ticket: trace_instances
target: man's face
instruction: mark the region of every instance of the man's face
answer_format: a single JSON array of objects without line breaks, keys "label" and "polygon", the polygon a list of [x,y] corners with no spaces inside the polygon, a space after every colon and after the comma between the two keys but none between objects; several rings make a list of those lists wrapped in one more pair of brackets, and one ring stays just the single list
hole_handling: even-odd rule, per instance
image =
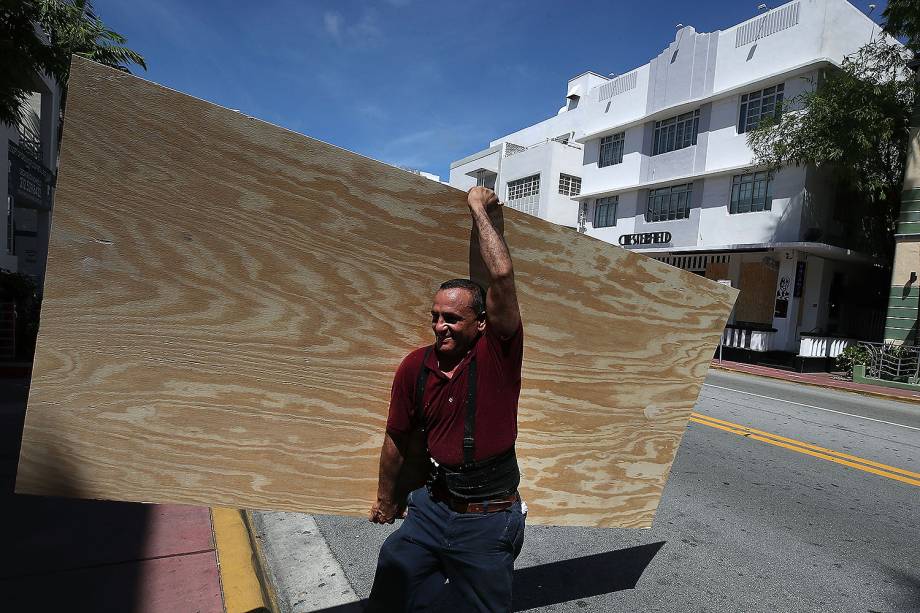
[{"label": "man's face", "polygon": [[431,310],[431,323],[436,339],[435,348],[439,355],[445,357],[460,357],[466,354],[472,347],[479,335],[484,331],[486,323],[484,317],[478,318],[472,307],[472,295],[470,291],[460,288],[453,288],[445,290],[440,290],[435,294]]}]

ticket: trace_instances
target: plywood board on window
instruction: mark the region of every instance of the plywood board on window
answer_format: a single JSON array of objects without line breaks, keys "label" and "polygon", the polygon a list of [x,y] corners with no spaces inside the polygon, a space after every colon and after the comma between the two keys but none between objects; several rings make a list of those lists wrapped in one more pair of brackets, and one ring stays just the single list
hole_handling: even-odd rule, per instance
[{"label": "plywood board on window", "polygon": [[[464,193],[395,168],[78,58],[73,65],[42,317],[17,484],[18,492],[138,501],[171,502],[354,515],[365,514],[375,495],[378,458],[393,371],[407,351],[432,341],[427,312],[437,283],[470,273],[470,224]],[[505,233],[513,253],[525,326],[525,355],[518,450],[533,523],[639,527],[650,525],[676,451],[736,291],[514,210],[505,210]]]},{"label": "plywood board on window", "polygon": [[714,280],[725,280],[729,279],[729,262],[717,262],[709,261],[706,266],[705,277]]},{"label": "plywood board on window", "polygon": [[741,263],[741,268],[739,286],[740,292],[735,310],[735,321],[758,323],[770,325],[773,320],[775,295],[778,272],[778,265],[761,262]]}]

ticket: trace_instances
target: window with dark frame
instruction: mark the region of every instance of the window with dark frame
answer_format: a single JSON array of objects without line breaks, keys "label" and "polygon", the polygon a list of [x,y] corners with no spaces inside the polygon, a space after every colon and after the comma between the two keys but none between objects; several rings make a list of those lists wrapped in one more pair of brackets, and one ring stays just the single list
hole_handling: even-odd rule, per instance
[{"label": "window with dark frame", "polygon": [[692,183],[688,183],[661,188],[649,190],[647,209],[645,216],[645,222],[654,222],[689,218],[691,202]]},{"label": "window with dark frame", "polygon": [[616,217],[618,201],[618,195],[609,197],[599,198],[595,200],[594,220],[594,228],[610,227],[616,225]]},{"label": "window with dark frame", "polygon": [[558,188],[559,194],[569,196],[576,196],[580,194],[581,185],[582,179],[578,177],[560,173],[559,190]]},{"label": "window with dark frame", "polygon": [[784,84],[780,83],[778,85],[742,95],[741,100],[737,130],[738,134],[747,132],[756,128],[763,118],[770,117],[779,118],[782,111],[782,103],[784,91]]},{"label": "window with dark frame", "polygon": [[623,132],[603,137],[600,142],[600,151],[598,165],[599,168],[622,163],[625,137],[625,133]]},{"label": "window with dark frame", "polygon": [[699,127],[700,110],[697,110],[655,122],[653,146],[653,156],[688,147],[696,144]]},{"label": "window with dark frame", "polygon": [[771,209],[772,200],[771,189],[771,177],[769,172],[758,172],[732,176],[732,190],[729,210],[730,214],[765,211]]}]

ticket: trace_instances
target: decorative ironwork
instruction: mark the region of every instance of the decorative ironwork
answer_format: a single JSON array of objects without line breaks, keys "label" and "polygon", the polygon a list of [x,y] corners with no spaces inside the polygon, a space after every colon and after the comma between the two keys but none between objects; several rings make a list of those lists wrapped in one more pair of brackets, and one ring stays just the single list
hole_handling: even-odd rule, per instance
[{"label": "decorative ironwork", "polygon": [[860,341],[858,346],[865,347],[868,353],[868,364],[866,364],[866,376],[873,378],[891,381],[912,383],[917,381],[920,376],[920,346],[910,345],[902,345],[865,342]]}]

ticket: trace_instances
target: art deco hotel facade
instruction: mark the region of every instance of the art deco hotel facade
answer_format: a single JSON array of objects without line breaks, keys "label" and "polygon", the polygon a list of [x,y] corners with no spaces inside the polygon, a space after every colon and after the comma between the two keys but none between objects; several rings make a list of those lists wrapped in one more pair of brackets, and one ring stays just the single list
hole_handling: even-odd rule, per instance
[{"label": "art deco hotel facade", "polygon": [[492,141],[488,148],[451,163],[450,184],[463,190],[478,184],[494,188],[509,206],[722,282],[730,282],[741,291],[728,331],[748,349],[799,352],[802,338],[810,349],[813,336],[875,340],[884,322],[884,305],[877,307],[864,289],[888,282],[885,270],[847,242],[845,203],[836,201],[832,180],[812,167],[789,167],[770,174],[753,166],[746,133],[763,117],[774,115],[783,100],[791,100],[874,36],[880,36],[878,25],[845,0],[794,0],[725,30],[702,34],[689,26],[679,27],[672,43],[649,62],[623,74],[604,76],[588,71],[568,81],[564,106],[548,119]]}]

